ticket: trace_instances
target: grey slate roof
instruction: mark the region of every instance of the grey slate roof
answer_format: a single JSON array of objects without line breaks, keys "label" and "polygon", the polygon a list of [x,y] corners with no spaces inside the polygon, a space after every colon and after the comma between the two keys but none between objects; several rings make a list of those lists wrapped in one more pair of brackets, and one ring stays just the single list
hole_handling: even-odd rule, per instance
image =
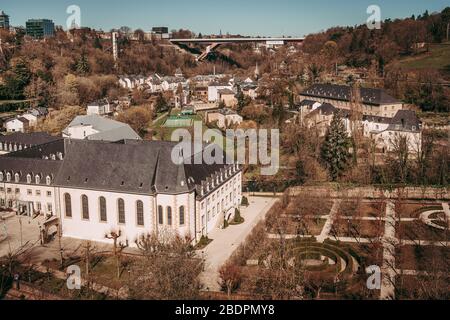
[{"label": "grey slate roof", "polygon": [[63,161],[46,160],[40,159],[20,158],[20,159],[17,158],[1,156],[0,159],[0,170],[4,175],[4,180],[5,182],[7,172],[11,172],[12,176],[11,182],[14,183],[14,174],[19,172],[20,179],[20,183],[27,184],[27,175],[30,174],[32,178],[32,184],[35,184],[35,176],[39,175],[41,179],[40,181],[40,185],[46,185],[46,176],[50,176],[52,178],[51,185],[54,185],[55,178],[59,171]]},{"label": "grey slate roof", "polygon": [[108,119],[97,115],[90,115],[88,116],[77,116],[69,125],[63,132],[68,135],[68,128],[70,127],[88,125],[92,125],[93,129],[94,129],[100,132],[98,133],[87,137],[88,140],[94,140],[109,141],[113,142],[125,139],[141,139],[139,135],[128,125],[117,121]]},{"label": "grey slate roof", "polygon": [[399,110],[396,114],[391,120],[390,124],[387,130],[398,131],[411,131],[416,132],[420,131],[421,123],[417,116],[415,112],[411,110]]},{"label": "grey slate roof", "polygon": [[306,106],[311,107],[316,103],[318,102],[316,101],[307,99],[303,99],[305,100],[302,100],[299,106],[301,107]]},{"label": "grey slate roof", "polygon": [[31,146],[38,145],[54,141],[61,139],[61,138],[51,136],[46,133],[41,132],[31,133],[25,133],[17,132],[12,134],[4,135],[0,135],[0,143],[10,143],[25,146]]},{"label": "grey slate roof", "polygon": [[[55,186],[70,188],[88,189],[124,193],[147,194],[161,193],[166,194],[175,194],[191,192],[204,181],[212,175],[220,172],[226,165],[216,164],[212,165],[200,164],[175,164],[172,160],[172,151],[176,144],[172,142],[125,140],[113,143],[109,142],[66,139],[61,139],[47,144],[34,147],[23,151],[11,153],[0,157],[0,171],[11,172],[13,177],[15,172],[20,172],[22,182],[26,183],[26,176],[29,172],[33,177],[37,174],[41,175],[41,183],[45,185],[45,176],[50,175]],[[54,161],[47,155],[59,153],[63,154],[63,161],[57,156]]]},{"label": "grey slate roof", "polygon": [[[302,92],[301,95],[310,97],[314,97],[332,99],[343,101],[350,101],[351,95],[351,90],[350,86],[339,85],[331,84],[315,84]],[[397,104],[402,102],[398,100],[389,95],[384,89],[374,88],[360,88],[362,101],[366,104],[371,105],[377,106],[387,104]]]}]

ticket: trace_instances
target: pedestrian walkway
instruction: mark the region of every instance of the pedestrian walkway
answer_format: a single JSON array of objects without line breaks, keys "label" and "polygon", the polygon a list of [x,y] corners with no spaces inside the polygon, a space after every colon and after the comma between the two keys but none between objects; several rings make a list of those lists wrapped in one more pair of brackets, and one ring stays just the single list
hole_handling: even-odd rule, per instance
[{"label": "pedestrian walkway", "polygon": [[235,250],[244,242],[253,229],[264,217],[277,200],[277,198],[261,197],[249,197],[249,207],[240,209],[245,222],[239,225],[231,225],[225,229],[215,229],[208,235],[213,241],[203,250],[197,253],[205,259],[205,270],[200,276],[206,290],[211,291],[220,291],[219,278],[219,269],[230,257]]},{"label": "pedestrian walkway", "polygon": [[449,203],[445,202],[446,203],[442,203],[442,207],[443,207],[446,218],[449,228],[450,228],[450,210]]},{"label": "pedestrian walkway", "polygon": [[329,234],[331,231],[332,227],[337,215],[341,201],[339,200],[334,200],[334,202],[329,215],[320,235],[317,238],[317,242],[322,243],[327,239],[329,238]]},{"label": "pedestrian walkway", "polygon": [[396,220],[395,205],[392,201],[388,201],[386,205],[386,213],[385,232],[382,240],[383,246],[383,260],[382,271],[383,275],[380,299],[383,300],[393,299],[395,296],[395,279],[396,275],[395,262],[395,244],[398,242],[396,238]]}]

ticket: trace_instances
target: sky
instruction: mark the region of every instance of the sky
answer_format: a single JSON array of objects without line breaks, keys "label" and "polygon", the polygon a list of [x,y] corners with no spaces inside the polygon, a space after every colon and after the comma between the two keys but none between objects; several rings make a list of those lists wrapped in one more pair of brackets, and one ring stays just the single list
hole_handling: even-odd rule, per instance
[{"label": "sky", "polygon": [[209,34],[229,33],[250,36],[302,36],[321,31],[333,26],[349,26],[365,23],[370,15],[366,12],[369,5],[378,5],[381,10],[382,20],[389,18],[402,18],[420,14],[428,9],[430,13],[440,11],[450,4],[448,0],[293,0],[135,0],[0,0],[0,9],[8,13],[12,26],[25,25],[26,20],[32,18],[46,18],[54,20],[55,24],[65,26],[68,17],[67,8],[71,5],[78,5],[81,10],[81,26],[107,30],[124,26],[149,31],[154,26],[168,26],[169,30],[184,28],[198,33]]}]

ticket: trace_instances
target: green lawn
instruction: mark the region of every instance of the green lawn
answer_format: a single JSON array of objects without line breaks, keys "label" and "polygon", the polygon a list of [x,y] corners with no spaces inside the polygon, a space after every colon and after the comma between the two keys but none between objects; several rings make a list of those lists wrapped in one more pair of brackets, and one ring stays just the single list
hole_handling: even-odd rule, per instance
[{"label": "green lawn", "polygon": [[424,69],[445,70],[449,73],[450,63],[450,42],[445,44],[431,45],[430,52],[421,54],[416,56],[402,59],[397,62],[399,65],[408,69]]}]

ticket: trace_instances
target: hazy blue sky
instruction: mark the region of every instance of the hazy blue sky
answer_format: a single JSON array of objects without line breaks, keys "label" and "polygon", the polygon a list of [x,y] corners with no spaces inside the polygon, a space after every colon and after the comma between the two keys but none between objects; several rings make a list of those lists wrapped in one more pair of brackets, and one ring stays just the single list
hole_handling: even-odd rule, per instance
[{"label": "hazy blue sky", "polygon": [[82,11],[82,26],[101,28],[105,30],[126,25],[134,29],[139,28],[150,30],[152,26],[167,26],[171,29],[187,28],[195,32],[201,32],[205,34],[227,32],[234,34],[251,35],[281,36],[283,35],[300,36],[338,25],[352,25],[364,23],[368,17],[366,10],[369,5],[376,4],[382,8],[382,19],[391,18],[400,18],[422,13],[427,9],[431,12],[440,11],[449,4],[449,0],[310,0],[220,0],[116,0],[0,0],[0,9],[9,14],[12,25],[24,25],[27,18],[49,18],[54,20],[56,24],[65,26],[67,17],[66,8],[73,4],[80,6]]}]

